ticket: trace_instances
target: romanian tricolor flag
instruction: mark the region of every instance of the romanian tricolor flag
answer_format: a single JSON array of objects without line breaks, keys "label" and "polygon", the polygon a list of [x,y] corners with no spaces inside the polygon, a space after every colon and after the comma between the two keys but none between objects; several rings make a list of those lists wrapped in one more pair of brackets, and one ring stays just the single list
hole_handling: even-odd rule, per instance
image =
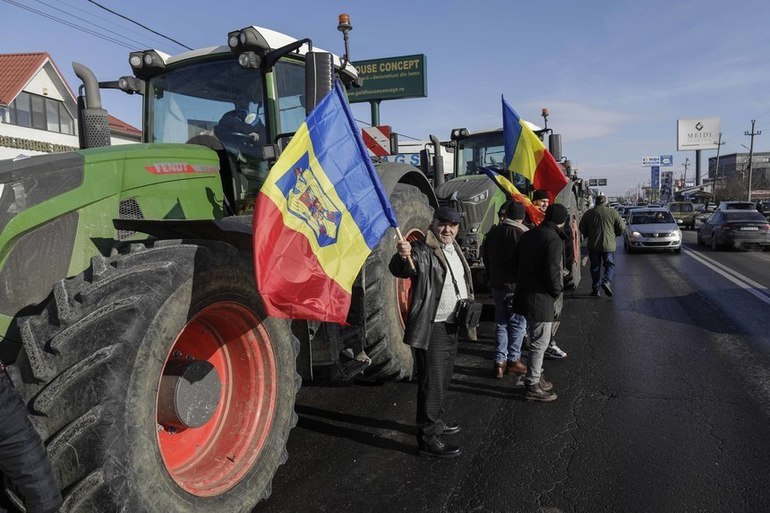
[{"label": "romanian tricolor flag", "polygon": [[341,85],[337,83],[332,91],[318,104],[298,130],[271,170],[257,197],[254,215],[254,252],[257,284],[269,315],[277,317],[345,323],[351,300],[352,285],[366,258],[390,226],[396,226],[396,218],[365,148],[355,121],[347,105]]},{"label": "romanian tricolor flag", "polygon": [[518,115],[503,98],[502,102],[503,114],[503,125],[506,168],[525,177],[532,183],[534,189],[545,189],[549,194],[551,203],[568,182],[567,178],[553,157],[536,134],[524,123]]},{"label": "romanian tricolor flag", "polygon": [[495,171],[493,168],[485,167],[480,169],[510,198],[524,205],[526,211],[530,219],[535,225],[539,225],[544,218],[544,213],[532,203],[529,197],[519,191],[515,185],[504,176]]}]

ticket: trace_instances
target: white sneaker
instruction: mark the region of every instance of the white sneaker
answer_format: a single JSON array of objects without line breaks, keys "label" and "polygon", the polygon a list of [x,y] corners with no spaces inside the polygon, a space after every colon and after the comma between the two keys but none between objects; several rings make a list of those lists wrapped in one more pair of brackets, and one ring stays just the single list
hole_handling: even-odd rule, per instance
[{"label": "white sneaker", "polygon": [[544,357],[551,359],[561,359],[567,357],[567,353],[563,351],[556,345],[552,344],[545,350]]}]

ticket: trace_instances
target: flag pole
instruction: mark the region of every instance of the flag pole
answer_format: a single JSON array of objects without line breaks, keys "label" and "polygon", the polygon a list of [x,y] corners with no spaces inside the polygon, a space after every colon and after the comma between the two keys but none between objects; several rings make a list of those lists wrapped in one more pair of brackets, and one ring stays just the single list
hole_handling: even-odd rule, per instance
[{"label": "flag pole", "polygon": [[[409,255],[408,260],[409,265],[411,270],[415,272],[416,268],[414,262],[411,255]],[[398,236],[400,240],[406,242],[406,240],[403,236],[398,226],[395,227]]]}]

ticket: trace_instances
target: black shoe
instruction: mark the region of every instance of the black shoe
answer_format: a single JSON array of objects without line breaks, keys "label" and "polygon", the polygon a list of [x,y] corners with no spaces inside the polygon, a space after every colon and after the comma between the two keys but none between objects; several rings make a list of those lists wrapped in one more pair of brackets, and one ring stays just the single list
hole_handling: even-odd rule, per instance
[{"label": "black shoe", "polygon": [[418,440],[418,454],[421,456],[429,456],[441,458],[452,458],[460,456],[461,452],[459,446],[446,444],[440,436],[435,435],[427,437],[425,440]]},{"label": "black shoe", "polygon": [[613,292],[611,286],[611,282],[605,280],[602,284],[602,288],[608,297],[612,297],[613,296]]},{"label": "black shoe", "polygon": [[444,424],[442,435],[453,435],[459,433],[461,430],[461,426],[455,423],[452,423],[448,424]]},{"label": "black shoe", "polygon": [[543,402],[549,402],[557,399],[557,394],[551,391],[546,391],[538,384],[536,385],[526,387],[525,398],[527,400],[531,400]]},{"label": "black shoe", "polygon": [[594,297],[598,297],[600,295],[599,290],[592,290],[590,294],[590,295]]}]

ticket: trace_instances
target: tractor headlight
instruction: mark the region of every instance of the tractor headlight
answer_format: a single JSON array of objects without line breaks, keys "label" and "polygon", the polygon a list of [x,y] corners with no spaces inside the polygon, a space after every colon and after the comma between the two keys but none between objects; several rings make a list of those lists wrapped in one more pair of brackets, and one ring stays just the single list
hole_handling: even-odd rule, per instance
[{"label": "tractor headlight", "polygon": [[136,52],[132,52],[129,57],[129,63],[131,66],[135,76],[141,79],[145,79],[158,74],[160,72],[165,68],[165,60],[156,50],[147,50],[146,51]]},{"label": "tractor headlight", "polygon": [[488,197],[488,191],[484,191],[482,192],[477,194],[469,198],[466,202],[476,204],[481,202],[487,199]]}]

